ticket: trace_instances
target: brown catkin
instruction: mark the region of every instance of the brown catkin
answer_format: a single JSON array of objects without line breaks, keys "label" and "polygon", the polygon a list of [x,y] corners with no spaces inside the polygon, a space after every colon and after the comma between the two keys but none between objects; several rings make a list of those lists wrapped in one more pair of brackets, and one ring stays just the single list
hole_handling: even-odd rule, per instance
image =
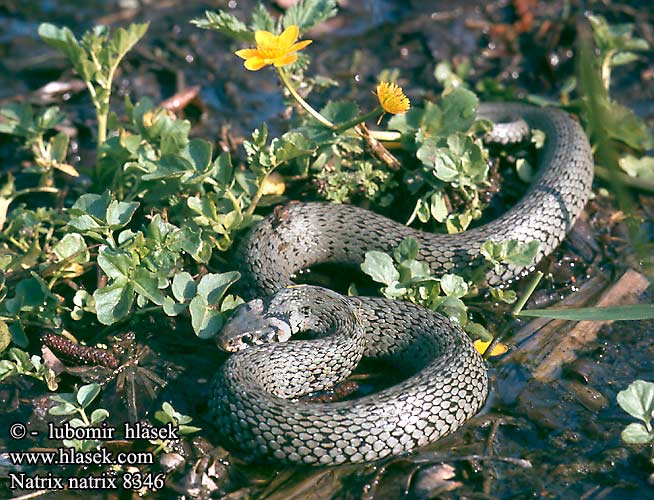
[{"label": "brown catkin", "polygon": [[52,350],[55,354],[60,355],[71,361],[89,365],[100,365],[112,369],[118,368],[120,362],[114,354],[104,349],[80,345],[50,331],[46,331],[41,334],[41,340],[43,344]]}]

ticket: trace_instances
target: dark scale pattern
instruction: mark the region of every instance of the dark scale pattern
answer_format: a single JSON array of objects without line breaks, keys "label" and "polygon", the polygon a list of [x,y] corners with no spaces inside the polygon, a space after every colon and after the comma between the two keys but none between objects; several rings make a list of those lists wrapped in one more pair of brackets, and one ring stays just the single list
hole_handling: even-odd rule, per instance
[{"label": "dark scale pattern", "polygon": [[[315,287],[296,287],[284,290],[294,273],[318,263],[360,264],[368,250],[390,251],[409,235],[419,240],[421,258],[438,274],[468,266],[478,259],[479,247],[487,240],[539,241],[541,245],[534,265],[561,243],[588,200],[593,176],[593,161],[589,143],[581,127],[564,112],[518,104],[482,104],[479,114],[496,121],[515,116],[546,133],[546,142],[540,154],[538,176],[520,202],[503,216],[481,227],[455,235],[439,235],[421,232],[358,207],[319,203],[289,204],[251,229],[241,248],[243,281],[252,296],[266,296],[281,290],[268,306],[282,308],[290,325],[304,303],[315,316],[325,315],[329,319],[316,322],[319,330],[340,332],[320,339],[251,347],[232,356],[216,377],[211,402],[212,412],[221,431],[247,455],[292,463],[326,465],[374,460],[412,450],[452,432],[478,411],[487,394],[487,375],[483,361],[460,328],[439,315],[410,304],[385,299],[345,298]],[[362,356],[383,358],[415,373],[405,381],[382,392],[353,401],[314,404],[285,400],[318,390],[346,377]],[[499,284],[529,271],[525,268],[509,266],[488,277],[490,284]],[[514,134],[511,130],[498,129],[499,141]]]},{"label": "dark scale pattern", "polygon": [[[406,452],[434,441],[455,430],[478,411],[487,396],[487,375],[484,362],[462,330],[437,313],[412,304],[380,298],[347,298],[317,287],[300,286],[280,291],[266,313],[275,316],[277,305],[283,302],[285,308],[300,308],[309,304],[313,315],[331,318],[323,324],[325,332],[336,330],[334,334],[316,339],[251,347],[231,356],[217,375],[210,402],[212,415],[224,435],[245,454],[253,458],[267,458],[295,464],[333,465],[349,462],[371,461]],[[372,358],[384,359],[416,374],[389,389],[352,401],[316,404],[287,400],[321,389],[347,377],[355,367],[362,355]]]}]

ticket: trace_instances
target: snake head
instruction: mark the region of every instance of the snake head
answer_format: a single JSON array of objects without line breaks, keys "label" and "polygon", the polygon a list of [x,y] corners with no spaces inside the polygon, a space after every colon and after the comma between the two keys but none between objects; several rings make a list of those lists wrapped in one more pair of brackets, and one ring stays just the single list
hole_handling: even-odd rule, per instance
[{"label": "snake head", "polygon": [[282,342],[288,340],[292,334],[290,325],[282,319],[266,313],[267,303],[260,299],[255,299],[238,307],[234,314],[217,337],[216,341],[221,349],[228,352],[235,352],[253,345],[260,345],[271,342]]}]

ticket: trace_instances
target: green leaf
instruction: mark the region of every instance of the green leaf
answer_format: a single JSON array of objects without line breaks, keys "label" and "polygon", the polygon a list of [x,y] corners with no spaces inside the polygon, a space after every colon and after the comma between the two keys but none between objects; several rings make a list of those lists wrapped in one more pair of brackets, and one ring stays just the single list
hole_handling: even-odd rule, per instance
[{"label": "green leaf", "polygon": [[444,136],[459,132],[466,132],[471,126],[475,119],[479,101],[476,95],[472,92],[464,88],[460,87],[443,96],[439,104],[443,114],[442,121],[443,127],[439,133]]},{"label": "green leaf", "polygon": [[71,218],[68,224],[69,226],[78,231],[85,233],[95,231],[101,229],[102,227],[94,218],[88,215],[84,214],[79,216]]},{"label": "green leaf", "polygon": [[179,272],[173,277],[172,286],[172,292],[178,302],[185,302],[190,300],[197,294],[197,287],[191,275],[187,272]]},{"label": "green leaf", "polygon": [[192,326],[197,336],[204,339],[210,338],[216,334],[222,328],[223,322],[223,314],[210,308],[206,298],[201,295],[198,295],[191,300],[189,307],[191,318]]},{"label": "green leaf", "polygon": [[198,172],[204,172],[210,165],[212,158],[212,146],[210,142],[202,139],[192,139],[187,145],[184,154],[191,162],[194,169]]},{"label": "green leaf", "polygon": [[440,282],[441,288],[445,294],[449,297],[453,297],[460,298],[464,296],[468,293],[468,286],[464,279],[458,275],[452,274],[446,274],[441,277]]},{"label": "green leaf", "polygon": [[654,441],[654,432],[648,432],[644,425],[637,423],[630,423],[621,433],[621,437],[623,441],[629,444],[646,444]]},{"label": "green leaf", "polygon": [[98,395],[101,389],[100,385],[96,383],[93,383],[80,387],[76,394],[76,399],[82,408],[86,408]]},{"label": "green leaf", "polygon": [[129,278],[132,273],[132,268],[135,264],[131,254],[123,250],[113,250],[103,245],[100,250],[97,260],[98,264],[107,276],[114,280],[125,279]]},{"label": "green leaf", "polygon": [[107,419],[109,415],[109,413],[106,409],[100,408],[95,410],[91,413],[90,418],[91,425],[97,425]]},{"label": "green leaf", "polygon": [[139,206],[139,202],[121,202],[113,199],[108,206],[106,213],[106,219],[107,223],[111,229],[116,230],[126,226],[130,221],[135,212]]},{"label": "green leaf", "polygon": [[292,25],[297,25],[301,33],[305,32],[320,23],[337,15],[337,7],[336,0],[302,0],[295,3],[287,9],[283,19],[283,27],[287,28]]},{"label": "green leaf", "polygon": [[521,311],[517,316],[532,317],[545,317],[555,319],[560,319],[578,321],[606,321],[637,320],[654,319],[654,305],[650,304],[633,305],[602,307],[559,309],[555,308],[549,309],[530,309]]},{"label": "green leaf", "polygon": [[445,200],[443,193],[441,191],[437,191],[432,194],[430,200],[430,211],[431,215],[436,221],[441,223],[445,221],[449,213]]},{"label": "green leaf", "polygon": [[137,293],[145,297],[157,305],[162,305],[164,300],[164,294],[158,287],[158,282],[157,275],[141,267],[137,267],[134,273],[132,282],[135,290]]},{"label": "green leaf", "polygon": [[162,306],[165,314],[172,317],[176,316],[181,313],[187,308],[187,304],[183,303],[176,303],[170,296],[166,296],[163,301]]},{"label": "green leaf", "polygon": [[377,251],[371,251],[365,253],[365,259],[361,266],[362,271],[370,276],[375,281],[389,286],[400,279],[400,275],[396,268],[395,268],[393,260],[389,254]]},{"label": "green leaf", "polygon": [[641,380],[636,380],[629,385],[625,390],[619,392],[617,396],[617,401],[621,408],[635,418],[640,420],[648,424],[654,416],[654,383]]},{"label": "green leaf", "polygon": [[275,24],[274,20],[271,16],[266,8],[262,3],[258,3],[254,9],[252,13],[252,21],[250,26],[253,31],[261,30],[268,31],[274,33],[275,31]]},{"label": "green leaf", "polygon": [[95,194],[85,194],[79,197],[78,199],[71,208],[71,212],[75,215],[87,214],[101,221],[106,221],[106,216],[107,210],[111,201],[109,193],[106,192],[101,195]]},{"label": "green leaf", "polygon": [[200,281],[197,288],[198,295],[205,299],[208,304],[217,306],[228,288],[240,278],[240,273],[236,271],[231,271],[226,273],[216,274],[209,273],[203,276]]},{"label": "green leaf", "polygon": [[320,112],[323,116],[335,124],[338,124],[346,122],[356,117],[358,113],[358,108],[354,102],[350,101],[330,101]]},{"label": "green leaf", "polygon": [[214,178],[222,188],[228,187],[232,183],[233,175],[233,169],[230,154],[227,152],[225,152],[220,154],[214,162]]},{"label": "green leaf", "polygon": [[72,257],[71,262],[82,264],[88,262],[91,257],[83,237],[78,233],[68,233],[53,247],[53,252],[57,257],[59,261],[62,261]]},{"label": "green leaf", "polygon": [[417,258],[419,249],[417,241],[413,238],[410,237],[403,240],[397,247],[394,252],[394,257],[396,262],[400,263],[407,260],[414,260]]},{"label": "green leaf", "polygon": [[69,403],[65,403],[65,404],[53,406],[48,410],[48,414],[56,416],[64,416],[73,414],[77,412],[77,407]]},{"label": "green leaf", "polygon": [[105,325],[110,325],[124,318],[128,315],[133,303],[135,294],[134,288],[130,283],[123,281],[118,281],[113,284],[97,289],[93,294],[96,306],[96,312],[99,322]]},{"label": "green leaf", "polygon": [[4,352],[10,344],[12,339],[7,323],[1,320],[0,321],[0,354]]},{"label": "green leaf", "polygon": [[248,29],[246,25],[234,16],[221,10],[216,12],[208,11],[205,12],[205,19],[198,18],[191,21],[191,23],[202,29],[211,29],[216,30],[227,36],[240,41],[250,42],[254,40],[254,33]]}]

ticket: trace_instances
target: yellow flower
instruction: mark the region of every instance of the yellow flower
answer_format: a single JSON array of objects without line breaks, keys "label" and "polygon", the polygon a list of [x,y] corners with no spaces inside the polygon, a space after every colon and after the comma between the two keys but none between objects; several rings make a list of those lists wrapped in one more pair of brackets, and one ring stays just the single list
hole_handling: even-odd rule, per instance
[{"label": "yellow flower", "polygon": [[[502,355],[508,351],[508,347],[504,344],[500,342],[495,345],[490,355],[492,357]],[[474,341],[474,345],[478,352],[483,355],[485,353],[491,342],[489,341],[484,341],[480,339]]]},{"label": "yellow flower", "polygon": [[382,107],[385,112],[393,114],[402,114],[409,110],[410,106],[410,102],[401,88],[394,83],[386,82],[382,82],[378,84],[376,94]]},{"label": "yellow flower", "polygon": [[256,71],[267,65],[273,65],[277,67],[284,66],[294,63],[297,59],[296,52],[304,48],[312,42],[312,40],[306,40],[296,43],[299,33],[299,28],[295,25],[291,25],[285,29],[281,35],[275,35],[267,31],[255,31],[256,49],[241,49],[234,54],[245,60],[244,66],[249,70]]}]

